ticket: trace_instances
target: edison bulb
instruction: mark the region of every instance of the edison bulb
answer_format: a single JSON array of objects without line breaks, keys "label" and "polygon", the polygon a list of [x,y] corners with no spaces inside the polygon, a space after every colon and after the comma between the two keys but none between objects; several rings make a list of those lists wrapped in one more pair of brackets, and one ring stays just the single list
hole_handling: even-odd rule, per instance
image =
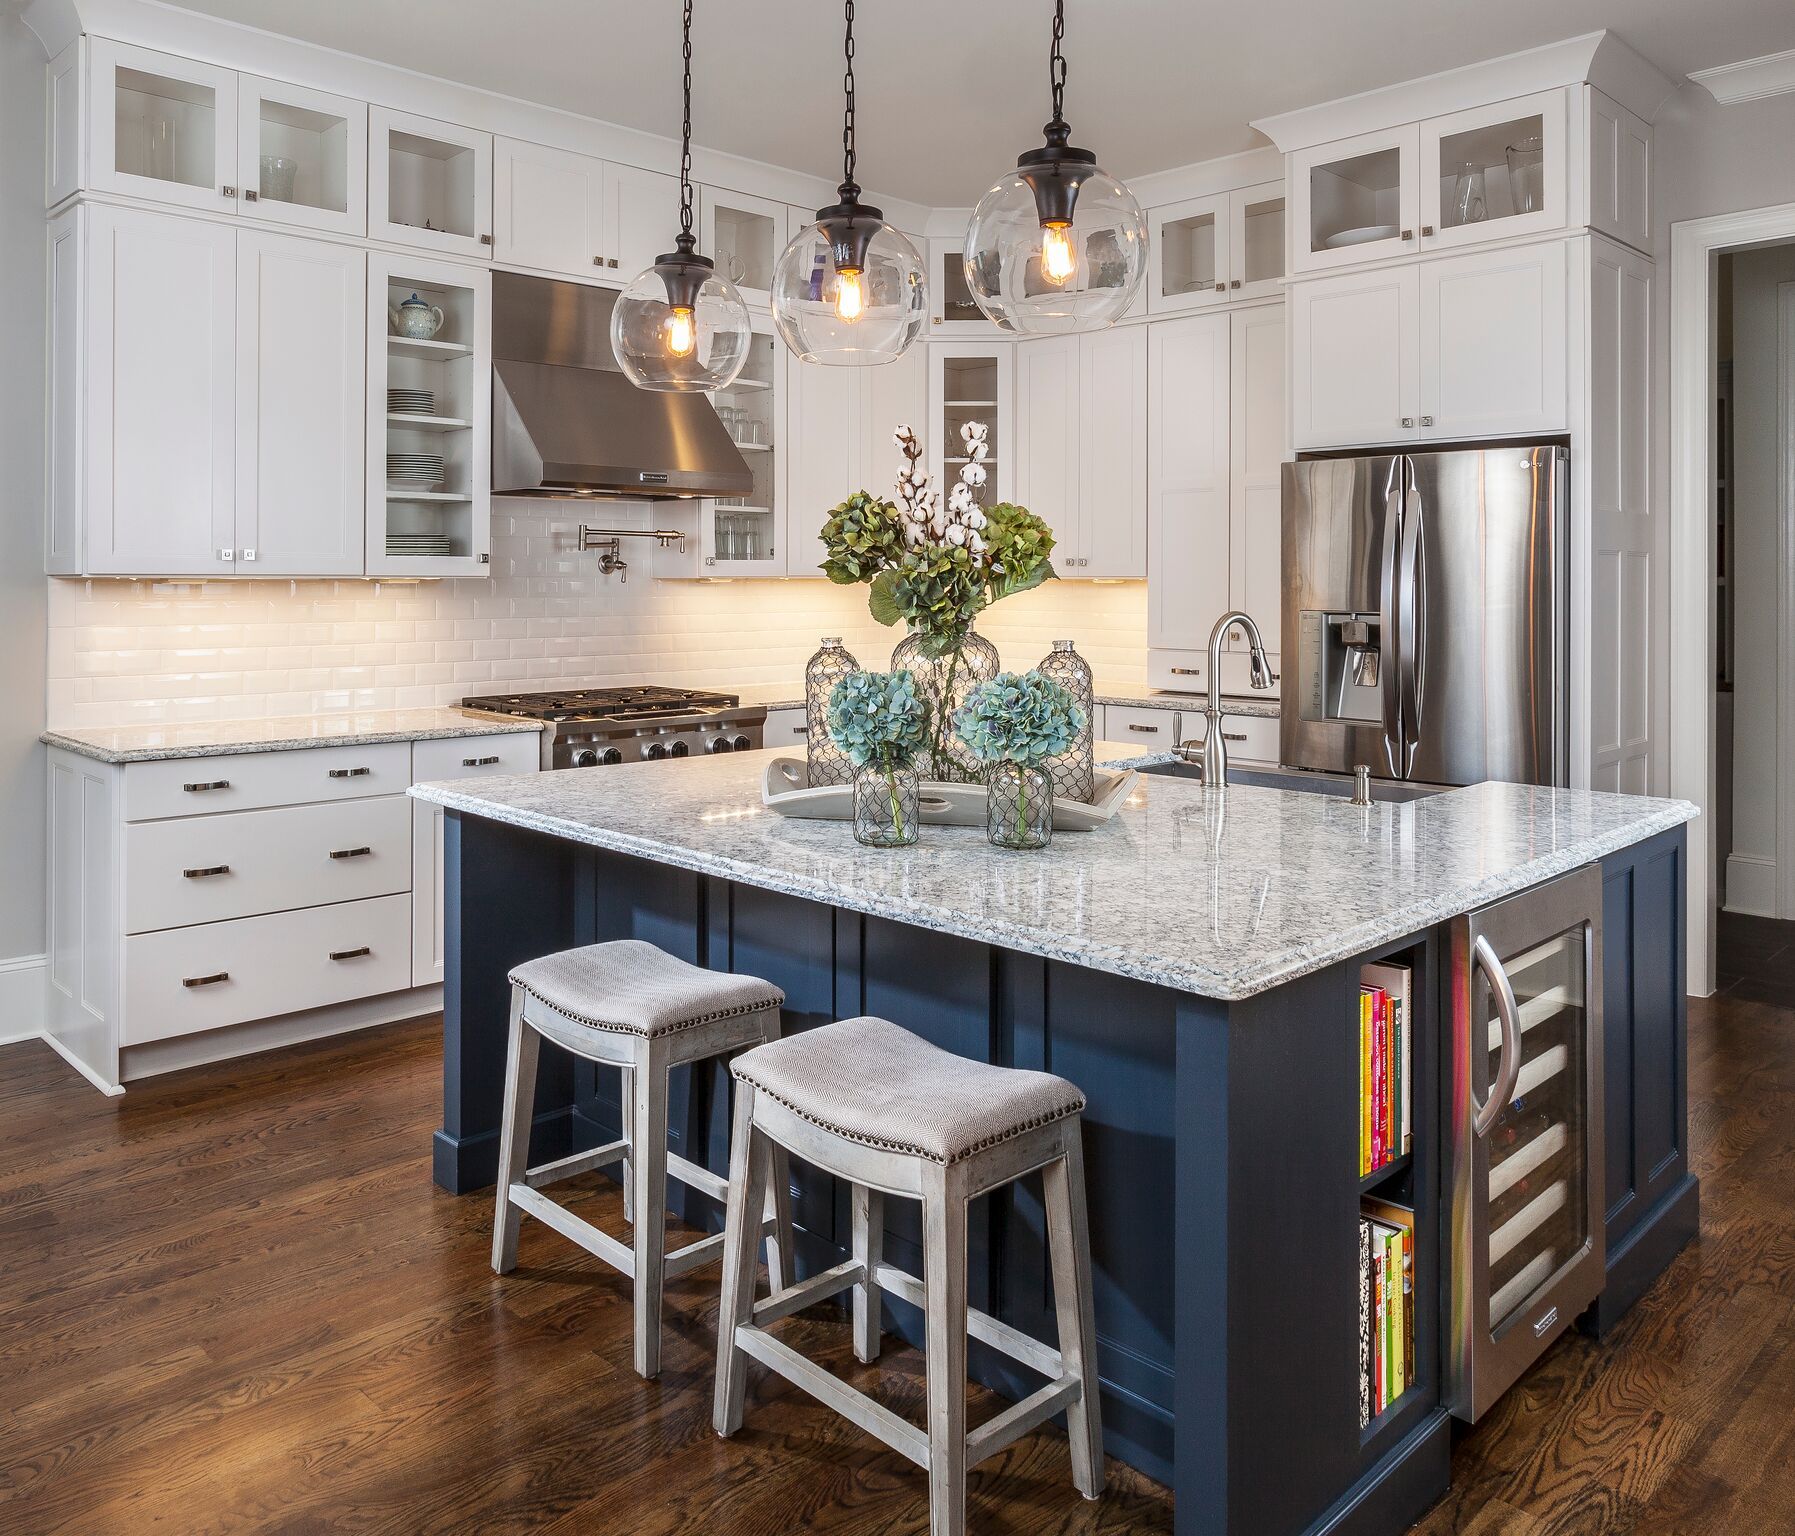
[{"label": "edison bulb", "polygon": [[693,311],[684,307],[669,309],[665,327],[667,351],[672,357],[689,357],[695,346],[695,329]]},{"label": "edison bulb", "polygon": [[836,312],[843,321],[850,323],[858,322],[864,312],[865,305],[861,274],[851,271],[838,271],[838,286],[836,300]]},{"label": "edison bulb", "polygon": [[1047,225],[1042,228],[1041,262],[1041,274],[1051,282],[1062,285],[1071,279],[1076,271],[1076,259],[1068,227],[1063,225]]}]

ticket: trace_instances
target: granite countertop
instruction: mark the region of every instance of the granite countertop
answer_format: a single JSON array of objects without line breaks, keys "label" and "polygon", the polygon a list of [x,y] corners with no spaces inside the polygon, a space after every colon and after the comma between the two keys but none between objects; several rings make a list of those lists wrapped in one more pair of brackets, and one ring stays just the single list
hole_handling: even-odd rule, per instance
[{"label": "granite countertop", "polygon": [[[1093,832],[1058,834],[1046,851],[1019,854],[992,848],[979,828],[925,827],[918,847],[894,851],[861,848],[843,823],[786,818],[762,806],[760,787],[771,751],[414,787],[411,794],[454,810],[825,903],[1226,1000],[1247,997],[1566,872],[1682,823],[1698,813],[1688,802],[1489,783],[1401,805],[1353,806],[1347,799],[1239,784],[1209,797],[1193,779],[1145,775],[1113,822]],[[1126,745],[1104,746],[1100,762],[1128,758]]]},{"label": "granite countertop", "polygon": [[[1118,683],[1100,676],[1095,679],[1094,701],[1102,705],[1200,712],[1206,704],[1206,694],[1160,691],[1137,684]],[[728,690],[738,693],[744,705],[762,705],[770,711],[805,708],[802,683],[795,685],[780,684],[751,686]],[[1277,696],[1249,695],[1224,695],[1226,713],[1238,717],[1279,718],[1280,704]]]},{"label": "granite countertop", "polygon": [[433,707],[226,721],[47,731],[39,738],[47,744],[112,764],[341,745],[367,744],[523,732],[541,734],[541,723],[447,707]]}]

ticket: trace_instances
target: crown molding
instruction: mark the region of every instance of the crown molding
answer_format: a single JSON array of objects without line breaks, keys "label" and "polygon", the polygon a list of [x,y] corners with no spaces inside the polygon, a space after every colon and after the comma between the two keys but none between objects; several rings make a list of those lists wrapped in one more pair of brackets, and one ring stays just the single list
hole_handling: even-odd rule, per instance
[{"label": "crown molding", "polygon": [[1795,49],[1690,73],[1688,78],[1708,91],[1719,104],[1727,105],[1795,92]]}]

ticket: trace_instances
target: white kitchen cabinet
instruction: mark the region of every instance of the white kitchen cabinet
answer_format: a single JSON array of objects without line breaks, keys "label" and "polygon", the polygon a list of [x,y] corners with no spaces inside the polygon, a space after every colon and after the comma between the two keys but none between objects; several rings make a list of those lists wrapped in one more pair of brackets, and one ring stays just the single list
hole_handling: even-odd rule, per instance
[{"label": "white kitchen cabinet", "polygon": [[1650,256],[1653,250],[1653,206],[1652,185],[1655,155],[1652,126],[1599,90],[1585,86],[1585,130],[1590,164],[1585,182],[1587,203],[1586,222],[1595,230]]},{"label": "white kitchen cabinet", "polygon": [[1292,284],[1289,291],[1291,420],[1294,445],[1298,450],[1393,443],[1416,438],[1420,413],[1420,276],[1414,263]]},{"label": "white kitchen cabinet", "polygon": [[1182,727],[1180,722],[1191,718],[1188,712],[1150,707],[1138,707],[1109,704],[1104,707],[1106,738],[1119,743],[1124,743],[1144,751],[1169,751],[1178,744]]},{"label": "white kitchen cabinet", "polygon": [[1129,326],[1082,334],[1079,338],[1080,450],[1075,483],[1079,488],[1078,515],[1074,522],[1078,577],[1098,579],[1141,579],[1148,574],[1148,335],[1145,326]]},{"label": "white kitchen cabinet", "polygon": [[[127,208],[96,206],[84,211],[87,231],[83,291],[57,294],[77,306],[76,334],[81,337],[84,412],[64,429],[78,432],[83,449],[77,514],[83,539],[78,569],[97,575],[229,574],[235,569],[237,232],[232,226]],[[58,317],[52,332],[65,335],[65,317]]]},{"label": "white kitchen cabinet", "polygon": [[1421,129],[1414,123],[1294,151],[1287,157],[1289,269],[1294,273],[1323,271],[1417,251],[1420,219],[1420,179]]},{"label": "white kitchen cabinet", "polygon": [[790,209],[783,203],[706,185],[699,189],[700,252],[713,258],[717,271],[735,283],[745,302],[760,309],[770,306],[773,272],[788,240],[791,223]]},{"label": "white kitchen cabinet", "polygon": [[[1229,592],[1230,435],[1230,319],[1224,312],[1155,321],[1148,328],[1148,447],[1149,543],[1148,644],[1151,649],[1201,654],[1215,618],[1227,607]],[[1207,685],[1194,658],[1176,685],[1196,689]]]},{"label": "white kitchen cabinet", "polygon": [[1420,362],[1419,385],[1419,434],[1423,440],[1456,440],[1567,431],[1567,248],[1561,240],[1475,252],[1418,264]]},{"label": "white kitchen cabinet", "polygon": [[[902,356],[887,364],[867,368],[833,371],[854,373],[860,376],[864,400],[862,416],[864,449],[853,486],[885,499],[895,498],[895,476],[904,460],[893,436],[900,424],[919,432],[926,431],[929,402],[928,347],[913,344]],[[802,453],[802,442],[793,446]]]},{"label": "white kitchen cabinet", "polygon": [[[657,568],[673,574],[709,577],[776,577],[786,574],[789,560],[786,532],[793,439],[789,430],[788,392],[792,375],[801,367],[774,334],[769,315],[755,314],[747,361],[733,386],[712,396],[717,409],[740,414],[732,426],[754,479],[746,496],[699,501],[697,539],[684,555],[656,556]],[[679,526],[680,511],[668,506],[671,526]],[[859,370],[816,370],[856,374]]]},{"label": "white kitchen cabinet", "polygon": [[852,492],[864,486],[866,460],[865,375],[882,370],[820,366],[788,357],[785,364],[788,444],[784,530],[777,558],[784,574],[812,574],[824,556],[819,531],[835,508]]},{"label": "white kitchen cabinet", "polygon": [[604,168],[605,255],[608,270],[626,284],[654,263],[659,255],[673,250],[680,226],[680,185],[677,177],[607,161]]},{"label": "white kitchen cabinet", "polygon": [[1083,497],[1079,473],[1082,442],[1081,336],[1075,334],[1025,339],[1014,351],[1015,396],[1014,481],[1016,500],[1045,521],[1057,540],[1052,558],[1056,572],[1068,579],[1080,575],[1079,511]]},{"label": "white kitchen cabinet", "polygon": [[89,173],[85,184],[93,189],[214,212],[234,212],[239,202],[238,75],[232,70],[94,36],[89,43],[89,88],[87,106]]},{"label": "white kitchen cabinet", "polygon": [[269,223],[357,236],[367,229],[367,105],[362,101],[247,74],[238,76],[239,152],[242,182],[239,201],[241,215]]},{"label": "white kitchen cabinet", "polygon": [[369,234],[372,239],[468,258],[490,259],[493,251],[493,136],[485,131],[413,115],[376,105],[369,107]]},{"label": "white kitchen cabinet", "polygon": [[48,64],[46,74],[45,157],[45,207],[51,210],[81,189],[83,175],[83,148],[89,127],[84,118],[88,100],[82,86],[83,64],[87,57],[87,40],[80,36],[66,45]]},{"label": "white kitchen cabinet", "polygon": [[1281,298],[1287,258],[1287,205],[1285,183],[1278,181],[1235,189],[1229,193],[1228,224],[1229,248],[1229,300]]},{"label": "white kitchen cabinet", "polygon": [[1222,302],[1227,298],[1231,245],[1229,227],[1229,194],[1221,193],[1151,209],[1148,214],[1149,228],[1147,289],[1149,314],[1173,313]]},{"label": "white kitchen cabinet", "polygon": [[[1224,714],[1222,733],[1230,764],[1277,765],[1280,757],[1280,721],[1274,717]],[[1207,717],[1193,708],[1180,712],[1181,743],[1201,746],[1206,740],[1208,724]]]},{"label": "white kitchen cabinet", "polygon": [[1422,249],[1443,249],[1562,229],[1566,223],[1568,158],[1565,144],[1568,91],[1561,88],[1427,120],[1420,128],[1420,242]]},{"label": "white kitchen cabinet", "polygon": [[233,546],[239,573],[253,575],[360,575],[364,568],[366,328],[366,256],[360,248],[245,229],[237,233],[236,402],[236,484]]},{"label": "white kitchen cabinet", "polygon": [[[1282,593],[1281,538],[1281,485],[1287,422],[1285,403],[1286,347],[1284,306],[1268,305],[1235,310],[1230,317],[1230,481],[1229,528],[1230,606],[1245,611],[1258,623],[1273,672],[1281,671],[1279,659]],[[1231,637],[1223,657],[1222,686],[1227,693],[1244,693],[1251,688],[1250,653],[1243,639]]]},{"label": "white kitchen cabinet", "polygon": [[803,753],[808,735],[805,707],[769,710],[763,729],[764,744],[769,748],[781,748]]},{"label": "white kitchen cabinet", "polygon": [[964,238],[963,234],[949,237],[933,237],[917,246],[926,262],[930,317],[930,335],[935,337],[969,339],[986,342],[1004,333],[978,308],[966,279],[964,260]]},{"label": "white kitchen cabinet", "polygon": [[1014,498],[1016,416],[1013,405],[1014,346],[1009,342],[989,343],[950,341],[927,346],[929,370],[928,419],[923,428],[928,468],[945,495],[966,461],[961,429],[970,420],[987,424],[987,481],[983,503],[988,506]]},{"label": "white kitchen cabinet", "polygon": [[585,276],[606,270],[604,162],[593,157],[501,137],[493,145],[493,254],[497,260],[512,265]]}]

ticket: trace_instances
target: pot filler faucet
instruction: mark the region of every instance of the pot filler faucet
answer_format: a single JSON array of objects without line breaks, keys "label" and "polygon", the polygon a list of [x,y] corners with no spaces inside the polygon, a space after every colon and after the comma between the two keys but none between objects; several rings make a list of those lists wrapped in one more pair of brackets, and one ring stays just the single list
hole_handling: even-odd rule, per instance
[{"label": "pot filler faucet", "polygon": [[1225,789],[1228,783],[1227,754],[1223,730],[1224,715],[1221,698],[1221,647],[1231,628],[1239,627],[1250,646],[1250,682],[1255,690],[1269,689],[1274,679],[1256,622],[1244,611],[1231,611],[1221,617],[1213,628],[1209,643],[1208,700],[1203,712],[1207,721],[1203,751],[1203,784],[1208,788]]}]

